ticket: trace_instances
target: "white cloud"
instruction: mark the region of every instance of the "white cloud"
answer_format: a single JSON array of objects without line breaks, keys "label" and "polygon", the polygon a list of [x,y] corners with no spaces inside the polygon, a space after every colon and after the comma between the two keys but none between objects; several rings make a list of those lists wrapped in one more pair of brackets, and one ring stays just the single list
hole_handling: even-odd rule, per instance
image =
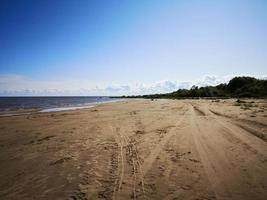
[{"label": "white cloud", "polygon": [[[85,95],[137,95],[142,94],[165,93],[174,91],[178,89],[188,89],[194,85],[200,86],[215,85],[222,83],[226,83],[236,75],[231,75],[222,77],[212,76],[206,76],[199,80],[190,81],[186,82],[180,82],[176,80],[163,80],[158,82],[146,84],[145,83],[125,84],[113,84],[101,83],[97,84],[91,81],[87,80],[68,80],[56,81],[54,80],[50,81],[36,80],[30,79],[26,77],[18,75],[0,75],[0,96],[41,96],[48,95],[52,96],[59,95],[68,95],[66,96],[75,95]],[[261,78],[267,77],[266,75]]]}]

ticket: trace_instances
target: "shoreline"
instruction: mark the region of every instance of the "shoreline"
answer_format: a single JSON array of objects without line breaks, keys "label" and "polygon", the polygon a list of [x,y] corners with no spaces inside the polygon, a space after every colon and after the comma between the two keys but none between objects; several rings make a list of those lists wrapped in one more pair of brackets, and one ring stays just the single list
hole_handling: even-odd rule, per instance
[{"label": "shoreline", "polygon": [[[118,100],[113,100],[100,102],[96,102],[88,103],[82,105],[76,104],[78,105],[72,105],[60,107],[43,108],[29,108],[25,109],[19,108],[13,111],[0,111],[0,117],[8,117],[15,116],[28,115],[36,113],[41,113],[58,112],[67,111],[78,110],[83,109],[96,107],[98,105],[108,103],[118,102],[125,101],[130,101],[127,99],[116,99]],[[31,110],[31,112],[29,112],[27,111]]]}]

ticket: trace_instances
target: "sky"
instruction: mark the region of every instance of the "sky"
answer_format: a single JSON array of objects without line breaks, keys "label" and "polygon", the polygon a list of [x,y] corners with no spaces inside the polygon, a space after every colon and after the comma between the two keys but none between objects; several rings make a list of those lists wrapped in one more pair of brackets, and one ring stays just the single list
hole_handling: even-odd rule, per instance
[{"label": "sky", "polygon": [[267,0],[146,0],[64,0],[1,0],[0,5],[0,96],[49,95],[117,95],[142,94],[173,91],[179,88],[190,88],[193,84],[202,85],[212,85],[227,81],[234,76],[248,75],[260,78],[267,78]]}]

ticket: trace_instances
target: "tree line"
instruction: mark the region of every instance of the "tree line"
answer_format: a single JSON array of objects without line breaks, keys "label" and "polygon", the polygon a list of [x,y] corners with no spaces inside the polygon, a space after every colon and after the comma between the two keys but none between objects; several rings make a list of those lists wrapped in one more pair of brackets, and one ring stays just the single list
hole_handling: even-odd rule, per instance
[{"label": "tree line", "polygon": [[267,80],[263,80],[254,78],[254,77],[243,76],[241,77],[235,77],[230,80],[228,84],[220,84],[216,86],[211,86],[199,87],[194,85],[189,89],[179,89],[176,91],[170,93],[160,94],[141,95],[133,96],[122,96],[122,98],[149,98],[153,99],[158,98],[172,98],[176,99],[181,98],[201,98],[199,97],[208,98],[216,97],[223,98],[228,98],[235,97],[239,98],[246,97],[255,97],[253,98],[267,97]]}]

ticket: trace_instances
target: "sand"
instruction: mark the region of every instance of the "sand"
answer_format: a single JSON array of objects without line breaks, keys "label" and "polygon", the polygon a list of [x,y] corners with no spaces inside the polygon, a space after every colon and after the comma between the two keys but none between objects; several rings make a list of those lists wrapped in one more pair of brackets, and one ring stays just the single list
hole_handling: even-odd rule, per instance
[{"label": "sand", "polygon": [[212,100],[132,100],[124,102],[109,103],[86,109],[53,113],[36,113],[29,115],[6,117],[0,117],[0,199],[119,199],[169,199],[196,200],[219,199],[248,200],[267,199],[267,100],[252,100],[255,102],[244,104],[237,104],[234,99],[217,101]]}]

